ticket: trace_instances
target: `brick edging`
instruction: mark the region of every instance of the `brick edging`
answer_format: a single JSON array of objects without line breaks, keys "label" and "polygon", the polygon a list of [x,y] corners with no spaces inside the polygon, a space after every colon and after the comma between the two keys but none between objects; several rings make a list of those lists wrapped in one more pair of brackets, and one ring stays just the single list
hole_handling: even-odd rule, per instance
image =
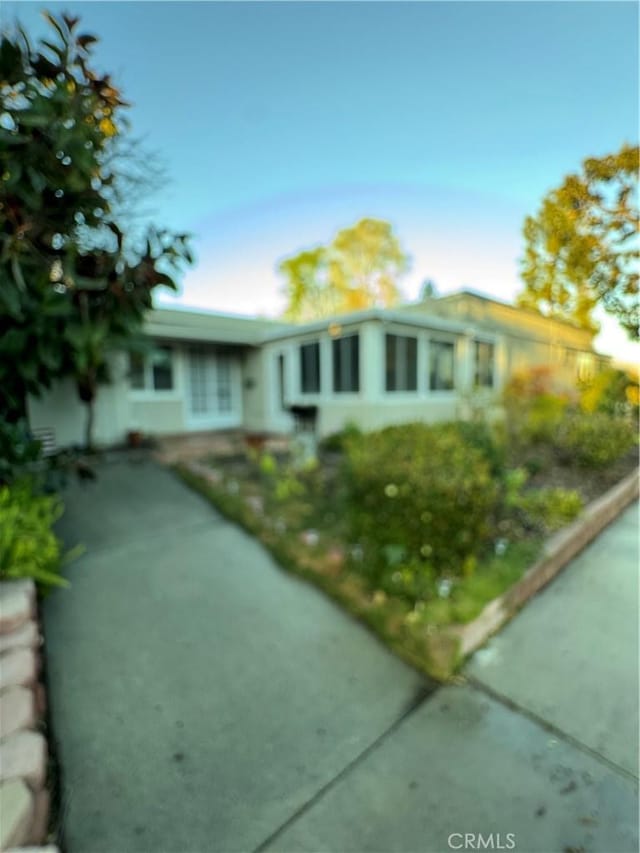
[{"label": "brick edging", "polygon": [[[46,697],[41,678],[41,654],[42,638],[38,622],[35,584],[31,579],[0,582],[0,811],[3,815],[0,830],[0,852],[27,847],[31,850],[41,849],[33,846],[43,844],[47,835],[50,806],[50,793],[47,787],[47,769],[48,751],[46,739],[42,731],[46,708]],[[48,847],[47,852],[57,849]]]},{"label": "brick edging", "polygon": [[522,578],[503,594],[489,603],[475,620],[464,625],[453,626],[448,630],[460,640],[459,652],[464,658],[481,646],[507,621],[511,618],[524,603],[544,587],[581,551],[634,500],[638,498],[640,491],[639,469],[636,469],[605,494],[588,504],[576,520],[549,538],[543,547],[542,555],[526,572]]}]

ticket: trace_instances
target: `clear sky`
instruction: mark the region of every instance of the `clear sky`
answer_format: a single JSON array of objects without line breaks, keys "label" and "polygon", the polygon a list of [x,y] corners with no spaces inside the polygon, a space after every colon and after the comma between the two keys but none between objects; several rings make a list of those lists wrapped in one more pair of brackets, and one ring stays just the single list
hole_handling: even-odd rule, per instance
[{"label": "clear sky", "polygon": [[[406,296],[414,299],[424,278],[433,279],[443,294],[464,285],[510,300],[520,287],[518,272],[523,218],[586,156],[601,156],[638,139],[638,6],[633,2],[474,2],[84,2],[48,3],[47,8],[81,15],[84,29],[101,37],[94,64],[111,73],[132,105],[133,131],[162,156],[172,181],[153,199],[157,223],[194,232],[199,264],[185,275],[179,299],[182,304],[246,313],[276,314],[283,306],[277,260],[327,239],[364,215],[389,219],[414,263],[403,285]],[[7,24],[17,17],[34,36],[45,32],[40,3],[0,0],[0,22]],[[613,323],[607,323],[599,347],[636,361],[639,355]]]}]

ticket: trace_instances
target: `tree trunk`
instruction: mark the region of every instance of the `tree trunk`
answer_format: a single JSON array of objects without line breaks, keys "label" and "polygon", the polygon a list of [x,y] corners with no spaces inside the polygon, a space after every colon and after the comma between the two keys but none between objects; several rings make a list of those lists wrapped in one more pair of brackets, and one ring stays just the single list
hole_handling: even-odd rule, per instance
[{"label": "tree trunk", "polygon": [[93,440],[94,418],[95,411],[94,410],[94,404],[95,398],[93,397],[89,400],[85,401],[86,409],[87,413],[85,427],[85,451],[90,452],[93,448]]}]

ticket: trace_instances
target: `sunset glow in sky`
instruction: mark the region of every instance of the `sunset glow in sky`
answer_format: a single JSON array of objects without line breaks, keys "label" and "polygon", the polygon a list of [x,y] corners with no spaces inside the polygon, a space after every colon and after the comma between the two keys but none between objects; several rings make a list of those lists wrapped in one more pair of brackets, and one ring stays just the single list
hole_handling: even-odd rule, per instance
[{"label": "sunset glow in sky", "polygon": [[[198,264],[184,276],[179,303],[239,313],[276,315],[284,306],[276,265],[284,256],[331,239],[335,232],[364,216],[388,219],[412,259],[412,268],[402,286],[407,298],[416,298],[423,279],[433,279],[441,293],[467,286],[510,301],[520,287],[518,272],[523,218],[536,210],[542,198],[587,156],[602,156],[638,139],[638,6],[632,2],[200,2],[69,2],[47,4],[48,9],[81,15],[82,29],[100,36],[94,65],[111,74],[130,102],[133,131],[165,161],[172,182],[153,200],[155,222],[194,233]],[[33,37],[46,33],[39,3],[1,0],[0,23],[9,26],[17,17]],[[638,360],[638,346],[631,346],[615,323],[609,322],[596,344],[626,360]]]}]

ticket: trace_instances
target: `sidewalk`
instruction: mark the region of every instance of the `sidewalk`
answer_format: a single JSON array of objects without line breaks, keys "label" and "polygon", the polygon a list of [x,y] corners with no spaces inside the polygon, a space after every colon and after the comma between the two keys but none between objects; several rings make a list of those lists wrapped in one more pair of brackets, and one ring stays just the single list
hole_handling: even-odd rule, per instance
[{"label": "sidewalk", "polygon": [[506,849],[512,833],[515,849],[529,853],[631,853],[637,851],[637,771],[633,738],[637,733],[637,509],[629,509],[468,665],[467,683],[435,690],[318,592],[282,572],[258,544],[226,522],[164,470],[148,462],[106,465],[97,482],[71,488],[63,527],[70,544],[80,539],[89,550],[70,570],[72,589],[52,594],[45,609],[50,701],[63,776],[65,841],[68,853],[207,853],[211,851],[384,851],[437,853],[457,848],[466,833],[493,834],[493,849]]}]

